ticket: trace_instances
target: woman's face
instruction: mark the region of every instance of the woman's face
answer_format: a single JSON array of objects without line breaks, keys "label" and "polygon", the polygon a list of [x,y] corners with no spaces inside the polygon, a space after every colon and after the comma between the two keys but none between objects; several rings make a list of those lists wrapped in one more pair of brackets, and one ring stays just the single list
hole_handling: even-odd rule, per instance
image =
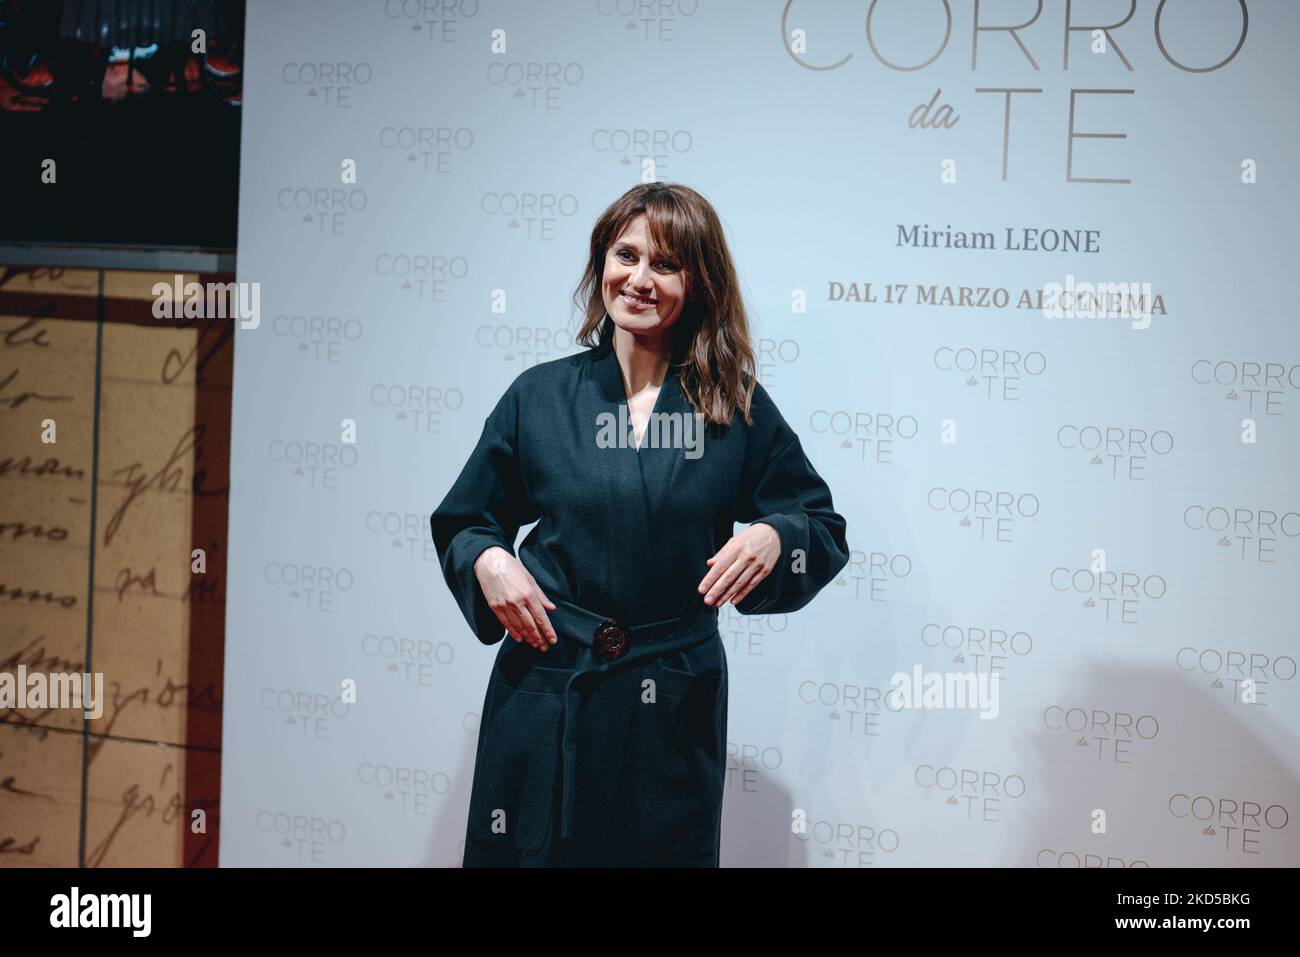
[{"label": "woman's face", "polygon": [[616,326],[628,332],[662,343],[667,343],[666,333],[682,314],[686,299],[686,273],[679,263],[650,250],[651,239],[646,216],[642,214],[631,221],[606,251],[602,285],[602,293],[606,310]]}]

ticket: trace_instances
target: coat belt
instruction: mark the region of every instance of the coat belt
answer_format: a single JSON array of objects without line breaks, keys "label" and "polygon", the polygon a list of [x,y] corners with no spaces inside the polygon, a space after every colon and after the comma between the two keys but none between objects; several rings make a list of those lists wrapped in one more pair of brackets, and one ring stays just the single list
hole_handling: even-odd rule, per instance
[{"label": "coat belt", "polygon": [[578,696],[571,693],[573,683],[579,674],[608,671],[625,667],[628,663],[695,646],[713,637],[718,631],[718,610],[701,604],[693,614],[639,625],[621,626],[627,638],[626,651],[614,660],[604,660],[592,651],[597,630],[608,623],[611,616],[601,615],[563,600],[552,598],[557,609],[546,612],[559,638],[575,640],[583,646],[566,684],[561,733],[562,748],[561,839],[572,837],[572,810],[576,777],[572,734]]}]

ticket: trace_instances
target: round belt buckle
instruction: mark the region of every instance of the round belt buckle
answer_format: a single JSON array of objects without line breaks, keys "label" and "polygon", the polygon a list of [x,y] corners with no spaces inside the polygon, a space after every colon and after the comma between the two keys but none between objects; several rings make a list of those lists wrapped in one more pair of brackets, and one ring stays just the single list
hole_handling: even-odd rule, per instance
[{"label": "round belt buckle", "polygon": [[626,653],[629,643],[626,631],[612,618],[607,618],[598,625],[593,633],[593,650],[598,658],[608,661],[618,659]]}]

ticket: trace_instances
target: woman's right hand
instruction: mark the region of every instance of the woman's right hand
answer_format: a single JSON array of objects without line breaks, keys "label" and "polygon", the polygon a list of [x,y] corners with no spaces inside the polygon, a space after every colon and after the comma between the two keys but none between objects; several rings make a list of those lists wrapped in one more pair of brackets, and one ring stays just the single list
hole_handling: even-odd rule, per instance
[{"label": "woman's right hand", "polygon": [[498,546],[492,546],[482,552],[475,562],[474,570],[487,603],[506,630],[516,641],[525,640],[540,651],[545,651],[558,640],[545,612],[556,608],[555,604],[543,593],[533,577],[518,559],[505,549]]}]

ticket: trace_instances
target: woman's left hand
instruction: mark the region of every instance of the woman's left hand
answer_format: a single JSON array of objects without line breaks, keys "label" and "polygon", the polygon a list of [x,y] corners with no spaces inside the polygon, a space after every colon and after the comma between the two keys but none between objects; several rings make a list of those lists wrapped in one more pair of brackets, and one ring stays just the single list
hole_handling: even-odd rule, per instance
[{"label": "woman's left hand", "polygon": [[756,522],[730,539],[716,554],[706,561],[712,567],[696,589],[705,595],[705,605],[720,605],[728,601],[737,604],[774,569],[780,557],[780,536],[772,525]]}]

